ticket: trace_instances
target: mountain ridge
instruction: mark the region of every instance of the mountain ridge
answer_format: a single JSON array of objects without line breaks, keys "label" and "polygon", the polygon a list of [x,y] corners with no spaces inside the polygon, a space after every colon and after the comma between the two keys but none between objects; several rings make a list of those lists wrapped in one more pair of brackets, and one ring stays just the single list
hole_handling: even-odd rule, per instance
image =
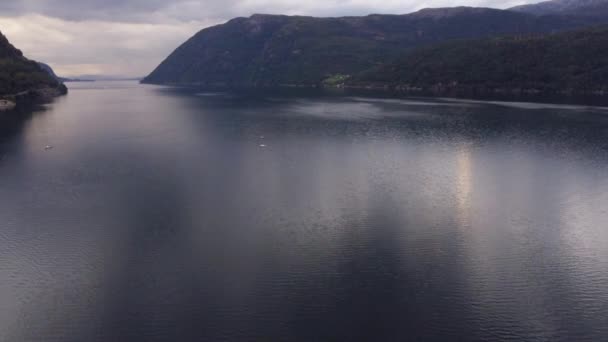
[{"label": "mountain ridge", "polygon": [[471,7],[424,9],[413,13],[398,15],[373,14],[360,17],[319,18],[315,17],[259,14],[248,17],[235,18],[223,24],[201,30],[174,51],[149,75],[143,79],[142,83],[217,86],[239,86],[252,87],[282,85],[318,86],[325,80],[341,75],[352,75],[388,63],[417,48],[456,39],[471,39],[505,35],[558,32],[587,26],[598,23],[608,22],[608,18],[593,19],[558,16],[538,16],[516,11]]},{"label": "mountain ridge", "polygon": [[536,15],[582,15],[595,17],[608,15],[608,0],[551,0],[533,4],[517,6],[509,10]]},{"label": "mountain ridge", "polygon": [[66,94],[68,89],[63,84],[55,78],[37,62],[28,59],[23,55],[22,51],[13,46],[5,36],[0,31],[0,97],[6,105],[7,101],[18,104],[22,103],[45,102],[49,101],[54,97]]}]

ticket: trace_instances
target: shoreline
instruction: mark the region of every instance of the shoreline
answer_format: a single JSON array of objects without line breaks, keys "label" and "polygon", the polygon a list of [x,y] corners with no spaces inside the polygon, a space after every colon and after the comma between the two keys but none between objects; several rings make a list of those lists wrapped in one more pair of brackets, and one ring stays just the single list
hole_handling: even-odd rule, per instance
[{"label": "shoreline", "polygon": [[23,107],[53,102],[54,99],[68,94],[68,89],[63,83],[61,85],[55,88],[46,87],[48,88],[31,89],[15,94],[0,95],[0,112],[9,112]]},{"label": "shoreline", "polygon": [[437,96],[443,96],[447,94],[475,94],[522,95],[532,95],[545,96],[549,95],[558,96],[595,96],[608,98],[608,89],[577,90],[572,88],[541,89],[532,87],[493,87],[469,85],[453,85],[437,84],[429,86],[421,86],[406,84],[374,83],[355,83],[351,84],[343,84],[335,87],[349,89],[383,90],[392,92],[434,94]]},{"label": "shoreline", "polygon": [[354,92],[361,92],[373,95],[394,98],[409,96],[435,98],[448,98],[478,100],[490,100],[522,101],[533,103],[544,103],[590,105],[608,106],[608,90],[586,90],[560,89],[544,90],[523,87],[515,88],[502,87],[498,88],[492,88],[477,86],[451,86],[437,85],[429,87],[422,87],[406,85],[397,85],[373,83],[327,85],[321,84],[249,84],[205,83],[201,82],[193,83],[158,83],[141,81],[140,84],[194,89],[251,91],[260,90],[270,90],[275,89],[280,90],[299,89]]}]

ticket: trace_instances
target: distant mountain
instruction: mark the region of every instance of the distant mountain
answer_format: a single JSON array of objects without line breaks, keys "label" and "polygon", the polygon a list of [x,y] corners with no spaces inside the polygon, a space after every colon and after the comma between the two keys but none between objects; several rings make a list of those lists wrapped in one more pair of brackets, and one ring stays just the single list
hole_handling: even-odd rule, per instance
[{"label": "distant mountain", "polygon": [[42,68],[39,64],[24,57],[21,51],[17,49],[9,42],[5,36],[0,33],[0,98],[18,102],[19,99],[30,101],[45,101],[52,97],[67,93],[67,89],[64,85]]},{"label": "distant mountain", "polygon": [[47,64],[40,62],[38,62],[39,66],[52,77],[58,81],[59,82],[65,82],[70,81],[70,79],[62,77],[57,76],[53,69]]},{"label": "distant mountain", "polygon": [[511,10],[536,15],[567,15],[586,16],[597,17],[608,16],[608,0],[554,0],[550,1],[546,1],[535,4],[519,6],[511,8]]},{"label": "distant mountain", "polygon": [[479,38],[499,35],[555,32],[584,26],[603,21],[608,22],[608,18],[590,20],[586,18],[547,16],[537,16],[519,12],[482,8],[458,7],[454,8],[426,9],[408,15],[373,15],[362,17],[320,18],[295,16],[261,15],[234,19],[224,24],[202,30],[177,49],[143,81],[144,83],[231,86],[308,85],[316,85],[328,80],[339,79],[344,75],[352,75],[376,66],[387,64],[415,48],[443,42],[449,40]]},{"label": "distant mountain", "polygon": [[91,82],[102,81],[141,81],[142,77],[134,77],[115,75],[80,75],[69,81]]},{"label": "distant mountain", "polygon": [[73,78],[69,78],[61,77],[57,76],[53,69],[48,65],[44,63],[38,62],[39,66],[52,77],[58,81],[63,83],[66,82],[94,82],[96,76],[82,76]]},{"label": "distant mountain", "polygon": [[435,93],[463,92],[468,93],[494,93],[498,92],[521,93],[608,93],[608,26],[601,28],[597,28],[545,35],[494,38],[472,41],[462,41],[445,43],[438,46],[421,49],[404,57],[400,61],[362,73],[349,81],[347,86],[373,87],[384,87],[408,91],[423,91]]}]

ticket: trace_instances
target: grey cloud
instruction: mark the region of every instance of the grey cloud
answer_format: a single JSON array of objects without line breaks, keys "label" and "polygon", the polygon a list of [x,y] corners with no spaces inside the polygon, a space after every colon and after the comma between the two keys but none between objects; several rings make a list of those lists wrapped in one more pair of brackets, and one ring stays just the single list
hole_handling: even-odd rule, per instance
[{"label": "grey cloud", "polygon": [[84,21],[89,20],[110,21],[131,22],[185,20],[201,19],[226,15],[230,14],[232,8],[239,2],[238,0],[208,1],[176,0],[169,1],[165,0],[41,0],[11,0],[0,2],[0,13],[5,16],[36,14],[73,21]]},{"label": "grey cloud", "polygon": [[219,18],[226,19],[236,16],[243,16],[255,13],[272,13],[305,14],[327,16],[350,15],[358,15],[372,13],[404,13],[424,7],[433,7],[463,5],[497,7],[505,7],[527,3],[536,2],[532,0],[512,0],[508,1],[488,0],[463,0],[459,1],[445,0],[429,0],[425,1],[407,0],[398,1],[390,0],[385,1],[375,0],[310,0],[304,1],[272,0],[109,0],[11,0],[0,2],[0,13],[5,16],[31,14],[37,14],[74,21],[98,20],[105,21],[138,22],[165,22],[191,20],[207,20],[211,18]]}]

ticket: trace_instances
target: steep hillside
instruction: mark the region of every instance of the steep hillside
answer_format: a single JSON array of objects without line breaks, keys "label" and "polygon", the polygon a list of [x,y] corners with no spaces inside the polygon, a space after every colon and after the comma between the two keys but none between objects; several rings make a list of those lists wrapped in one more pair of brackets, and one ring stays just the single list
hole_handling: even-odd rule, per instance
[{"label": "steep hillside", "polygon": [[237,18],[225,24],[202,30],[172,53],[160,66],[144,79],[143,83],[240,86],[293,85],[313,85],[345,75],[352,75],[367,69],[388,63],[414,48],[434,44],[448,40],[478,38],[500,35],[539,32],[553,32],[588,25],[587,21],[578,19],[547,16],[539,17],[518,12],[481,8],[458,7],[460,8],[428,9],[406,15],[372,15],[364,17],[324,18],[256,15],[249,18]]},{"label": "steep hillside", "polygon": [[0,33],[0,98],[5,98],[14,99],[16,94],[25,93],[19,96],[28,95],[29,98],[38,98],[42,100],[51,97],[63,94],[67,91],[64,85],[59,82],[40,67],[37,62],[29,60],[23,56],[22,52],[9,43],[6,37]]},{"label": "steep hillside", "polygon": [[58,76],[52,68],[52,67],[47,64],[40,62],[38,62],[39,66],[53,78],[60,82],[67,82],[71,80],[69,79]]},{"label": "steep hillside", "polygon": [[474,41],[452,42],[429,48],[422,49],[406,56],[398,62],[368,71],[349,81],[349,86],[372,86],[436,92],[457,91],[498,92],[560,92],[583,93],[608,93],[608,27],[604,27],[547,35],[494,38]]}]

